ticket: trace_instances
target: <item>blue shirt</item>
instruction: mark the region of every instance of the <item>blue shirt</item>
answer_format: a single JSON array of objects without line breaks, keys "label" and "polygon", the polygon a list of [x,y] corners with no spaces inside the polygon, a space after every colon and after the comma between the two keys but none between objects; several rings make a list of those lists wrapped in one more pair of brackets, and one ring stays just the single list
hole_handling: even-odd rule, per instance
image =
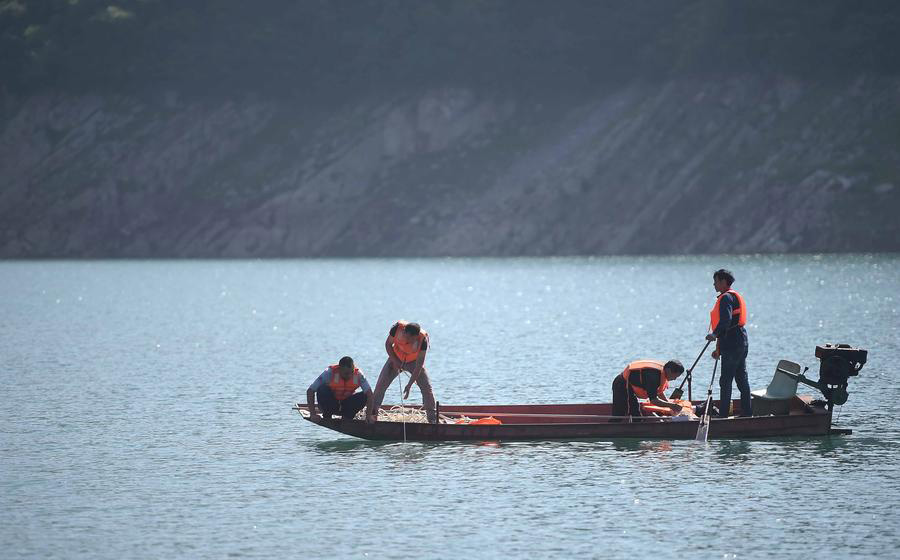
[{"label": "blue shirt", "polygon": [[[331,368],[326,368],[314,381],[307,390],[316,391],[324,384],[329,383],[332,379],[332,375],[339,376],[341,375],[337,372],[332,373]],[[371,391],[371,388],[361,370],[359,373],[359,386],[363,392]]]}]

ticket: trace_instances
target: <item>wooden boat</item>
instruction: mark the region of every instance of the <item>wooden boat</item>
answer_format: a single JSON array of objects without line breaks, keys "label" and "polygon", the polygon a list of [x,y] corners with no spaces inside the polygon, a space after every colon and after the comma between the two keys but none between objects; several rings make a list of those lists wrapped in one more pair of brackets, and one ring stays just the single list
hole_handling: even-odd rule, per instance
[{"label": "wooden boat", "polygon": [[[524,440],[641,438],[646,439],[695,439],[698,429],[699,420],[677,420],[664,417],[642,418],[630,423],[624,418],[611,416],[612,404],[474,405],[440,405],[440,415],[451,419],[463,416],[474,419],[491,416],[502,424],[409,423],[382,421],[370,424],[360,420],[322,419],[310,420],[306,404],[299,404],[295,407],[305,419],[321,426],[344,434],[370,440],[405,441],[507,441]],[[811,397],[795,397],[788,414],[750,417],[712,418],[709,430],[709,439],[765,438],[791,436],[821,436],[835,434],[850,434],[850,430],[832,428],[832,411],[830,407],[813,406]],[[736,412],[740,412],[740,401],[734,402]]]},{"label": "wooden boat", "polygon": [[[310,420],[308,406],[299,402],[294,408],[307,420],[340,433],[369,440],[408,441],[489,441],[640,438],[645,439],[696,439],[700,421],[683,418],[655,417],[630,418],[612,415],[612,404],[438,405],[443,422],[437,424],[384,421],[369,424],[361,420],[324,419]],[[780,437],[843,435],[851,433],[851,429],[832,428],[833,407],[846,403],[848,379],[859,372],[866,359],[866,352],[849,346],[828,344],[816,347],[816,356],[822,361],[818,382],[805,378],[798,364],[785,360],[779,361],[772,381],[767,389],[753,392],[755,417],[712,418],[708,429],[708,439],[746,439]],[[798,382],[819,389],[827,400],[814,400],[809,396],[796,396]],[[464,416],[473,419],[492,417],[502,422],[498,424],[458,424],[453,421]],[[733,400],[734,415],[740,415],[740,400]],[[788,394],[776,394],[788,384]],[[706,401],[691,401],[696,406]]]}]

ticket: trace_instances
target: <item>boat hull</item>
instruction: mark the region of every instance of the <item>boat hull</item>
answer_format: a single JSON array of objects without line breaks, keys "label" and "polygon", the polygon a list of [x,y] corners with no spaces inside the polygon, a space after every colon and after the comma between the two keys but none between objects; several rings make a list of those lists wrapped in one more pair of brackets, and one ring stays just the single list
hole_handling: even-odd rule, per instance
[{"label": "boat hull", "polygon": [[[406,423],[381,421],[371,424],[358,420],[325,419],[307,420],[334,431],[363,439],[381,441],[510,441],[588,439],[607,440],[623,438],[681,440],[690,440],[696,437],[699,421],[673,421],[666,419],[642,418],[634,423],[608,417],[608,405],[496,405],[441,407],[442,414],[474,417],[490,415],[501,420],[502,424],[447,424]],[[712,418],[709,429],[708,439],[754,439],[780,437],[821,436],[837,433],[846,434],[849,430],[831,430],[832,415],[830,410],[810,407],[801,402],[788,415],[755,417]],[[305,410],[304,406],[298,405],[298,410]]]}]

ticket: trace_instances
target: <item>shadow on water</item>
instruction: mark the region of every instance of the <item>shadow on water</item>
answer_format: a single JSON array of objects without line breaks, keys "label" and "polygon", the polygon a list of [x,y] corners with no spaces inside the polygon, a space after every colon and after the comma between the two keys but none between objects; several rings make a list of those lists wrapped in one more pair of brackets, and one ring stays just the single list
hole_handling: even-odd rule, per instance
[{"label": "shadow on water", "polygon": [[344,453],[358,451],[362,449],[375,449],[387,446],[396,445],[397,442],[383,441],[375,441],[355,439],[342,439],[338,440],[314,442],[313,447],[318,450],[329,453]]},{"label": "shadow on water", "polygon": [[528,446],[557,445],[575,442],[593,442],[597,440],[569,440],[561,441],[555,440],[533,441],[506,441],[494,440],[472,441],[412,441],[408,442],[394,441],[380,441],[360,439],[335,439],[337,440],[315,442],[312,446],[322,451],[335,452],[343,452],[356,450],[362,448],[372,448],[402,446],[422,448],[435,448],[446,449],[455,447],[462,448],[484,447],[493,448],[508,447],[512,445],[519,446]]},{"label": "shadow on water", "polygon": [[717,443],[716,454],[722,458],[746,460],[750,458],[753,453],[760,451],[760,447],[777,448],[782,451],[788,452],[797,451],[813,451],[822,456],[838,452],[852,445],[861,443],[861,441],[851,441],[845,436],[806,437],[798,436],[794,437],[767,438],[763,440],[719,440],[709,443]]},{"label": "shadow on water", "polygon": [[748,461],[751,455],[752,446],[751,442],[744,440],[724,440],[717,442],[718,445],[715,451],[715,455],[724,462],[738,463]]},{"label": "shadow on water", "polygon": [[823,438],[777,438],[762,440],[712,440],[705,444],[692,441],[681,441],[675,442],[666,440],[654,441],[635,439],[618,439],[608,443],[612,450],[622,453],[634,453],[640,455],[671,452],[675,448],[703,453],[703,449],[709,451],[722,462],[740,463],[752,460],[753,455],[761,451],[760,447],[778,447],[782,451],[803,450],[808,451],[813,450],[818,454],[823,456],[838,451],[848,446],[847,438],[835,437]]},{"label": "shadow on water", "polygon": [[[847,448],[851,444],[851,440],[844,436],[829,436],[818,439],[815,443],[815,447],[821,454],[825,455],[837,452]],[[854,443],[859,443],[859,441],[854,441]]]},{"label": "shadow on water", "polygon": [[493,440],[478,441],[414,442],[351,440],[341,440],[321,441],[307,444],[315,452],[322,455],[341,456],[362,453],[374,453],[386,460],[405,465],[414,465],[430,459],[442,460],[451,457],[466,461],[478,461],[499,455],[517,455],[535,452],[543,453],[596,451],[600,442],[593,440],[508,441],[504,442]]},{"label": "shadow on water", "polygon": [[427,458],[430,452],[440,448],[447,448],[448,446],[439,442],[411,442],[355,440],[338,440],[319,442],[312,445],[315,450],[323,454],[331,454],[341,455],[370,452],[375,452],[390,460],[405,464],[416,464]]},{"label": "shadow on water", "polygon": [[836,454],[861,444],[873,445],[871,440],[850,440],[842,435],[817,438],[768,438],[764,440],[713,440],[704,445],[691,441],[675,442],[667,440],[620,439],[611,440],[581,439],[561,441],[512,441],[506,442],[492,441],[418,442],[380,441],[353,439],[340,439],[316,442],[311,445],[317,452],[340,454],[353,453],[370,450],[389,453],[406,462],[417,462],[426,457],[429,452],[439,450],[443,453],[484,448],[512,451],[516,449],[537,447],[556,448],[562,447],[574,452],[584,451],[589,452],[596,451],[598,446],[621,453],[650,454],[669,453],[675,448],[693,447],[697,445],[710,450],[722,461],[735,462],[744,462],[752,459],[753,455],[763,451],[763,447],[777,448],[782,452],[802,451],[815,453],[824,456]]},{"label": "shadow on water", "polygon": [[654,441],[650,441],[638,439],[616,439],[611,442],[612,449],[619,452],[631,453],[636,452],[640,454],[653,453],[664,453],[672,451],[672,442],[667,440]]}]

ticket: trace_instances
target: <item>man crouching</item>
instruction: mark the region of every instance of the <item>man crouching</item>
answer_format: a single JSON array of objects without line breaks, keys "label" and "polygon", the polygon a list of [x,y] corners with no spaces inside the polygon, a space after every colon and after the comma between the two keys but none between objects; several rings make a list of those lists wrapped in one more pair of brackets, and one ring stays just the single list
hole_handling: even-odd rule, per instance
[{"label": "man crouching", "polygon": [[[345,420],[352,420],[365,405],[366,408],[366,422],[373,423],[375,419],[372,413],[373,409],[373,392],[369,384],[361,371],[355,367],[353,359],[349,355],[341,358],[338,364],[328,366],[307,389],[307,401],[311,420],[318,421],[319,417],[315,405],[315,399],[318,398],[318,402],[325,420],[330,420],[333,414],[338,414]],[[355,392],[357,388],[361,388],[362,392]]]},{"label": "man crouching", "polygon": [[653,360],[640,360],[629,363],[621,374],[615,378],[612,385],[613,401],[612,416],[642,416],[638,398],[647,399],[653,405],[668,408],[677,414],[682,408],[679,404],[666,399],[664,392],[668,387],[668,382],[679,377],[684,370],[683,364],[676,360],[671,360],[665,363]]}]

